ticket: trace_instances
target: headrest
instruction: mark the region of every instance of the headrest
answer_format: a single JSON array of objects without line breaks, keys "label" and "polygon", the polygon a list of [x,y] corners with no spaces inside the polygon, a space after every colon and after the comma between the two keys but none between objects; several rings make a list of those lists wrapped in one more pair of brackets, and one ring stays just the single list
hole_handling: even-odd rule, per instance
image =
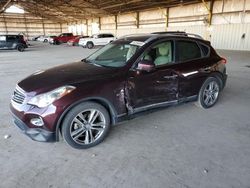
[{"label": "headrest", "polygon": [[170,47],[169,43],[165,43],[163,44],[158,47],[159,55],[164,56],[168,56],[169,55]]}]

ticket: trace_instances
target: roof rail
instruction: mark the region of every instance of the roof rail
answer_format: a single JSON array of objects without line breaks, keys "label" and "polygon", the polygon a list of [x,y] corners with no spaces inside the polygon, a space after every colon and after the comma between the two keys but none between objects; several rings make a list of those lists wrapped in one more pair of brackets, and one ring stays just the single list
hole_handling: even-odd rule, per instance
[{"label": "roof rail", "polygon": [[163,31],[161,32],[154,32],[150,34],[175,34],[184,35],[187,33],[183,31]]},{"label": "roof rail", "polygon": [[184,31],[164,31],[162,32],[154,32],[150,34],[164,34],[179,35],[184,36],[189,37],[187,36],[201,39],[204,39],[199,35],[191,33],[187,33]]}]

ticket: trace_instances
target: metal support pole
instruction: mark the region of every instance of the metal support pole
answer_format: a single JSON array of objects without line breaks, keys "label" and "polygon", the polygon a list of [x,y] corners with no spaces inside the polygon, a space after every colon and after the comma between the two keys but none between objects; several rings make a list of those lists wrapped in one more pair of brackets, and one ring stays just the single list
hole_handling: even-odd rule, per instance
[{"label": "metal support pole", "polygon": [[29,37],[29,35],[28,31],[27,22],[25,14],[23,15],[24,17],[25,30],[27,38]]},{"label": "metal support pole", "polygon": [[88,20],[86,18],[86,32],[87,36],[89,36],[88,25]]},{"label": "metal support pole", "polygon": [[42,23],[43,35],[45,35],[45,29],[44,22],[44,18],[42,18]]},{"label": "metal support pole", "polygon": [[115,27],[116,31],[118,27],[117,19],[117,15],[115,15]]},{"label": "metal support pole", "polygon": [[99,26],[99,30],[103,29],[101,27],[101,17],[99,17],[98,20]]},{"label": "metal support pole", "polygon": [[60,32],[63,33],[62,27],[62,23],[60,23]]},{"label": "metal support pole", "polygon": [[8,30],[6,22],[5,15],[3,13],[3,18],[5,30],[6,34],[8,34]]},{"label": "metal support pole", "polygon": [[202,0],[203,3],[207,10],[209,15],[208,16],[208,26],[211,26],[212,22],[213,10],[214,0],[211,0],[209,8],[206,2],[204,1],[206,0]]},{"label": "metal support pole", "polygon": [[165,20],[166,18],[166,24],[165,22],[166,26],[166,31],[169,25],[169,8],[167,8],[166,11]]},{"label": "metal support pole", "polygon": [[139,28],[140,24],[140,17],[139,12],[136,12],[136,27]]}]

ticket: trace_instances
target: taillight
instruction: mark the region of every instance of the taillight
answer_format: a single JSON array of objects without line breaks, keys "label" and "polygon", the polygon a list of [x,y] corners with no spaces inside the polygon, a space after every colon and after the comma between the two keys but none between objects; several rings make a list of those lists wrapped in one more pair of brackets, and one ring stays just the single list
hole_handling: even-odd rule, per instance
[{"label": "taillight", "polygon": [[221,62],[224,64],[228,63],[226,62],[228,61],[224,58],[222,58]]}]

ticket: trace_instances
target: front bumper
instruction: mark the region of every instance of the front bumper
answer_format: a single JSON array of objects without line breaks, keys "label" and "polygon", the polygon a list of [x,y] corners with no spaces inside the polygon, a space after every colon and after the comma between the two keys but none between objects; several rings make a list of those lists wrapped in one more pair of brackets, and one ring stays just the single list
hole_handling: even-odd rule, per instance
[{"label": "front bumper", "polygon": [[14,123],[22,132],[33,140],[41,142],[55,142],[56,140],[56,134],[54,132],[50,132],[46,130],[39,128],[29,128],[26,124],[13,114],[12,114],[14,119]]},{"label": "front bumper", "polygon": [[[15,125],[20,129],[21,129],[23,133],[30,137],[32,140],[44,142],[51,142],[58,141],[59,135],[58,136],[59,133],[57,129],[58,123],[58,121],[62,114],[64,110],[64,108],[59,106],[56,106],[52,104],[49,106],[45,108],[39,108],[31,105],[27,105],[25,101],[24,104],[19,104],[12,100],[11,99],[10,109],[12,116],[13,116]],[[31,121],[38,118],[42,119],[42,125],[36,125]],[[29,96],[26,96],[28,101],[29,100]]]},{"label": "front bumper", "polygon": [[86,47],[87,42],[78,42],[78,45],[84,47]]}]

